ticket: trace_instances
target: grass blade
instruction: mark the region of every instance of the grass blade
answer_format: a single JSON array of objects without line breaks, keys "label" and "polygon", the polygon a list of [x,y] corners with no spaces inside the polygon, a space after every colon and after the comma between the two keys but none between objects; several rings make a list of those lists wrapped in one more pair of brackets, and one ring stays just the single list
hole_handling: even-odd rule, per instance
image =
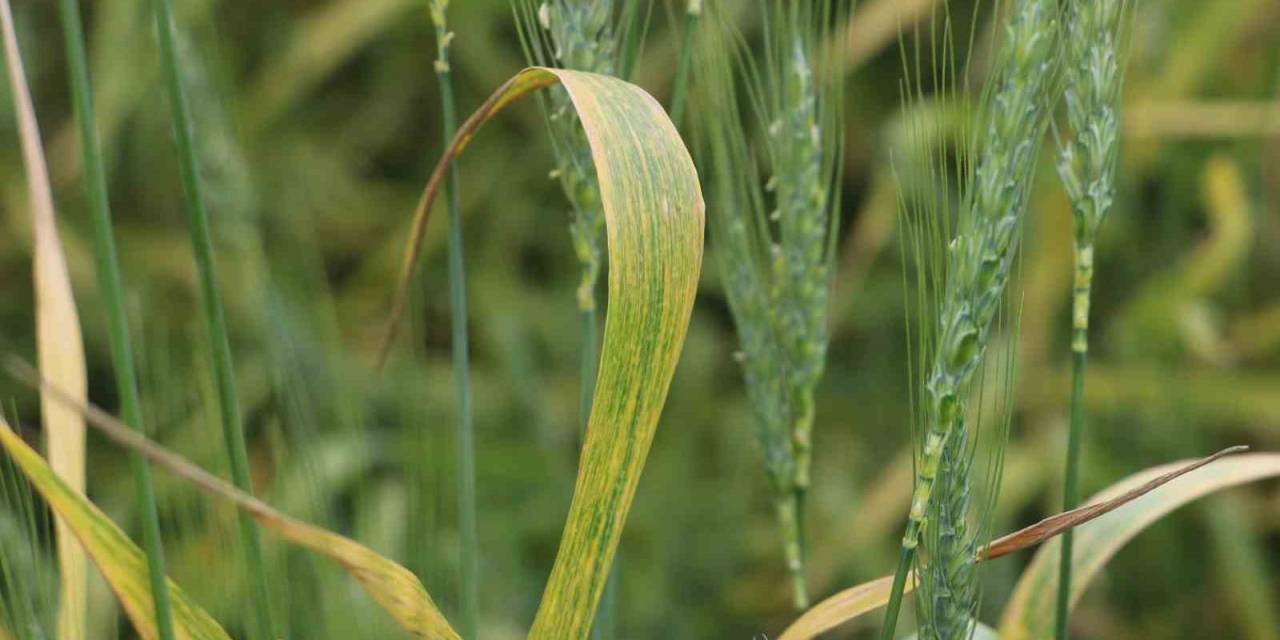
[{"label": "grass blade", "polygon": [[[52,509],[78,538],[119,600],[124,610],[140,636],[146,640],[154,640],[159,637],[148,574],[148,562],[140,549],[103,513],[57,476],[40,455],[31,448],[0,419],[0,444]],[[181,640],[230,640],[230,636],[202,609],[198,606],[172,581],[168,581],[166,590],[172,603],[175,637]],[[70,397],[51,387],[44,387],[62,408],[78,412]],[[142,438],[123,424],[119,426],[123,431],[138,438]]]},{"label": "grass blade", "polygon": [[[142,456],[154,464],[187,481],[209,496],[228,501],[260,525],[289,542],[331,559],[341,565],[383,609],[415,637],[433,640],[455,640],[459,637],[442,615],[419,580],[409,570],[350,539],[283,514],[257,498],[225,482],[148,439],[93,405],[81,403],[51,384],[19,359],[9,358],[5,367],[16,378],[47,392],[61,404],[81,412],[89,423],[114,442]],[[11,439],[24,447],[15,434],[3,443],[8,447]]]},{"label": "grass blade", "polygon": [[[213,366],[222,424],[232,478],[238,488],[251,494],[252,488],[243,426],[239,408],[231,350],[214,266],[213,249],[208,217],[200,183],[193,123],[176,49],[176,29],[169,0],[153,0],[152,4],[158,37],[165,84],[167,90],[194,255],[199,284],[201,305],[213,358]],[[252,520],[242,514],[239,521],[239,530],[249,580],[252,586],[255,615],[253,637],[259,640],[272,640],[277,637],[271,617],[270,598],[259,534]]]},{"label": "grass blade", "polygon": [[[37,121],[22,65],[8,0],[0,0],[5,52],[27,178],[34,236],[33,263],[37,346],[39,366],[44,375],[82,401],[87,397],[87,376],[82,336],[66,262],[56,224],[54,204]],[[41,411],[51,470],[74,492],[83,495],[85,488],[85,425],[80,415],[41,393]],[[87,597],[87,577],[83,550],[73,538],[65,521],[60,518],[56,521],[57,552],[61,579],[57,631],[59,640],[84,638]]]},{"label": "grass blade", "polygon": [[606,321],[601,360],[573,500],[554,566],[531,632],[530,638],[583,638],[588,634],[688,327],[702,256],[704,205],[692,161],[675,128],[659,104],[639,88],[612,77],[557,69],[529,68],[513,77],[466,120],[433,174],[418,205],[378,362],[390,346],[421,245],[429,213],[450,164],[482,125],[508,104],[554,84],[563,84],[586,131],[601,188],[610,264]]},{"label": "grass blade", "polygon": [[[1280,454],[1260,453],[1236,456],[1218,462],[1205,470],[1170,483],[1162,491],[1150,493],[1134,501],[1126,508],[1096,519],[1076,529],[1072,556],[1073,566],[1070,603],[1074,605],[1103,566],[1130,540],[1165,515],[1192,501],[1223,489],[1280,475]],[[1051,637],[1054,629],[1060,543],[1055,540],[1039,549],[1021,578],[1005,611],[1000,625],[1001,637],[1010,640]],[[1141,472],[1105,490],[1094,499],[1103,500],[1131,490],[1179,467],[1182,463],[1173,463]]]}]

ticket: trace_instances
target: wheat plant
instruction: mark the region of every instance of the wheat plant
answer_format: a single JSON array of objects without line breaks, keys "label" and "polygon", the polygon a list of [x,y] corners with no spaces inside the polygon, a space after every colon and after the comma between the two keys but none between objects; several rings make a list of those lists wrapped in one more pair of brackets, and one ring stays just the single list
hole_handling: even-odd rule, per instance
[{"label": "wheat plant", "polygon": [[[1088,345],[1089,313],[1094,267],[1094,247],[1096,235],[1114,200],[1119,134],[1119,110],[1123,77],[1119,51],[1120,29],[1126,0],[1071,1],[1066,12],[1062,47],[1064,94],[1070,136],[1061,144],[1058,170],[1073,207],[1074,272],[1072,298],[1072,386],[1063,501],[1064,510],[1074,509],[1079,503],[1079,469],[1084,427],[1084,382]],[[1056,627],[1056,637],[1061,640],[1067,637],[1074,532],[1069,530],[1063,534],[1059,574]]]},{"label": "wheat plant", "polygon": [[[830,56],[841,48],[823,48],[843,7],[841,2],[773,3],[763,10],[765,49],[763,64],[755,62],[720,14],[710,10],[700,54],[705,77],[699,79],[707,95],[701,124],[709,152],[710,179],[716,197],[710,208],[716,256],[739,337],[739,359],[752,406],[784,544],[785,560],[792,579],[794,605],[801,609],[809,602],[804,578],[804,498],[809,486],[815,390],[824,372],[828,337],[828,316],[838,212],[842,130],[839,104],[843,83]],[[753,161],[753,148],[747,132],[753,123],[761,136],[763,167]],[[762,173],[769,175],[767,185],[755,180]],[[738,100],[745,98],[745,114]]]},{"label": "wheat plant", "polygon": [[936,325],[921,388],[923,406],[918,408],[920,446],[908,519],[881,639],[892,639],[905,583],[923,539],[928,563],[921,563],[921,583],[929,598],[921,604],[921,638],[952,640],[968,634],[977,597],[975,566],[977,536],[968,521],[972,458],[967,425],[971,385],[986,355],[993,324],[1002,305],[1019,242],[1028,191],[1053,101],[1054,55],[1056,51],[1057,7],[1051,0],[1019,0],[998,14],[1007,21],[980,112],[981,124],[974,128],[972,172],[962,171],[962,202],[954,234],[946,243],[944,279],[934,309]]}]

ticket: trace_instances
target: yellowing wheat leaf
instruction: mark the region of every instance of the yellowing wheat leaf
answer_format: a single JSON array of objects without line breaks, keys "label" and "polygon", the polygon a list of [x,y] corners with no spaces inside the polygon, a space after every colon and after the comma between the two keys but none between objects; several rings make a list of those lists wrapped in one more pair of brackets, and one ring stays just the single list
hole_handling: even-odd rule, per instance
[{"label": "yellowing wheat leaf", "polygon": [[[146,556],[113,522],[79,492],[67,485],[49,466],[41,456],[32,449],[0,418],[0,444],[53,511],[75,535],[100,571],[140,636],[146,640],[155,640],[157,636]],[[230,640],[230,636],[202,609],[197,605],[173,581],[168,581],[176,639],[181,640]],[[45,387],[51,398],[63,408],[75,410],[68,397],[49,387]]]},{"label": "yellowing wheat leaf", "polygon": [[590,73],[530,67],[513,77],[464,123],[434,172],[417,209],[378,363],[385,359],[419,254],[428,216],[450,162],[462,151],[476,131],[503,107],[542,88],[559,83],[567,92],[588,138],[598,178],[605,217],[609,265],[607,312],[599,369],[573,498],[556,559],[529,637],[560,640],[586,638],[608,574],[685,338],[701,266],[704,223],[704,205],[696,171],[685,145],[662,107],[642,89],[618,79]]},{"label": "yellowing wheat leaf", "polygon": [[[329,558],[340,564],[392,618],[415,637],[430,640],[458,640],[459,636],[450,626],[416,577],[407,569],[352,540],[278,512],[264,502],[238,489],[134,431],[97,407],[80,402],[53,385],[25,364],[15,359],[9,359],[6,366],[14,376],[40,388],[58,402],[81,413],[98,430],[112,440],[141,455],[150,462],[188,481],[208,495],[228,501],[252,516],[259,524],[287,541]],[[181,604],[174,595],[175,624],[179,623]],[[5,446],[11,441],[22,442],[10,433]],[[89,550],[101,568],[103,562]]]},{"label": "yellowing wheat leaf", "polygon": [[[67,267],[56,225],[53,199],[37,121],[21,61],[8,0],[0,0],[0,12],[8,73],[17,115],[19,136],[26,170],[34,236],[33,263],[37,347],[39,367],[44,376],[82,401],[86,398],[87,389],[85,357],[80,327]],[[85,425],[79,412],[53,401],[42,393],[41,408],[50,466],[75,493],[83,494],[85,487]],[[65,522],[60,518],[55,521],[60,577],[60,601],[57,630],[59,640],[78,640],[85,637],[85,614],[87,599],[86,564],[83,551],[73,538]]]}]

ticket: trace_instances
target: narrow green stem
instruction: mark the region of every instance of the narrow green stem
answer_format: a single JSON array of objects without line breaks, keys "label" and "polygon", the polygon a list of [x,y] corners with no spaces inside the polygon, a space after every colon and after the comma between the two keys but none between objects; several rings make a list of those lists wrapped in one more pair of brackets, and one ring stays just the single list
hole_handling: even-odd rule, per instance
[{"label": "narrow green stem", "polygon": [[[1068,438],[1063,506],[1064,511],[1076,508],[1079,502],[1078,487],[1079,461],[1084,420],[1083,416],[1084,374],[1087,353],[1083,351],[1074,351],[1073,361],[1070,430]],[[1066,640],[1068,628],[1072,567],[1073,539],[1074,529],[1069,529],[1062,534],[1061,552],[1059,567],[1059,588],[1057,596],[1056,630],[1055,637],[1059,640]]]},{"label": "narrow green stem", "polygon": [[[911,571],[915,552],[915,546],[904,543],[901,548],[899,561],[894,576],[894,580],[891,587],[890,598],[886,608],[885,615],[879,636],[880,640],[893,640],[899,616],[907,579]],[[919,521],[913,519],[908,524],[908,528],[904,540],[915,539],[918,534]]]},{"label": "narrow green stem", "polygon": [[[77,0],[60,0],[59,7],[64,34],[72,97],[81,141],[82,167],[93,225],[97,277],[106,308],[110,349],[123,421],[134,429],[143,430],[140,398],[123,298],[118,256],[113,234],[107,187],[98,137],[80,12]],[[141,515],[143,544],[146,555],[157,630],[160,640],[172,640],[174,636],[170,601],[166,581],[166,566],[150,467],[138,453],[129,453],[130,465]]]},{"label": "narrow green stem", "polygon": [[[237,488],[252,494],[249,466],[242,421],[239,410],[230,346],[214,268],[213,248],[207,214],[198,174],[196,144],[190,108],[176,51],[176,28],[173,21],[170,0],[153,0],[152,5],[159,42],[161,61],[169,102],[197,274],[202,308],[211,349],[224,437],[228,454],[232,479]],[[271,640],[278,637],[271,619],[269,595],[258,528],[250,515],[239,513],[239,530],[251,586],[255,612],[254,636],[260,640]]]},{"label": "narrow green stem", "polygon": [[674,83],[670,112],[672,120],[678,128],[681,124],[687,100],[687,90],[693,51],[695,47],[695,36],[701,15],[700,0],[694,0],[689,6],[686,16],[682,41]]},{"label": "narrow green stem", "polygon": [[[460,210],[458,170],[455,165],[450,167],[446,187],[449,228],[447,245],[451,314],[451,348],[456,391],[456,427],[460,577],[459,583],[461,615],[459,621],[459,632],[465,638],[477,638],[479,614],[478,542],[474,435],[471,393],[464,251]],[[437,41],[437,59],[435,67],[440,87],[443,139],[446,145],[455,135],[457,125],[456,108],[451,78],[449,48],[452,35],[448,30],[443,5],[432,9]]]},{"label": "narrow green stem", "polygon": [[[1074,509],[1079,504],[1079,463],[1085,426],[1084,385],[1088,346],[1088,323],[1093,267],[1093,251],[1091,245],[1087,244],[1076,249],[1076,272],[1073,290],[1072,385],[1070,405],[1070,426],[1068,437],[1065,469],[1063,507],[1064,511]],[[1068,529],[1062,536],[1055,627],[1055,637],[1059,640],[1066,640],[1068,632],[1072,570],[1073,530]]]}]

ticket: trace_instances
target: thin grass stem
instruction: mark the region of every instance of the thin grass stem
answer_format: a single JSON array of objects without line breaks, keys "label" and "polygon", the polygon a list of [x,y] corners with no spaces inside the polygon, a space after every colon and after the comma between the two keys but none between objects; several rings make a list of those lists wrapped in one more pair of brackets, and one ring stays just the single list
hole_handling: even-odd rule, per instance
[{"label": "thin grass stem", "polygon": [[[456,393],[456,424],[459,556],[460,560],[459,603],[461,614],[458,622],[460,634],[465,638],[477,638],[479,614],[478,546],[474,436],[470,379],[469,346],[464,250],[460,209],[458,171],[456,165],[451,166],[445,188],[449,222],[447,245],[451,314],[451,344]],[[437,44],[437,59],[434,66],[439,82],[441,99],[443,140],[451,140],[456,132],[457,122],[449,56],[453,33],[449,31],[446,16],[448,0],[432,0],[431,9]]]},{"label": "thin grass stem", "polygon": [[702,13],[702,0],[690,0],[685,15],[684,31],[674,82],[670,112],[672,120],[677,126],[681,126],[687,101],[688,83],[694,48],[696,43],[695,38]]},{"label": "thin grass stem", "polygon": [[[199,287],[201,306],[210,343],[222,425],[232,479],[236,487],[251,494],[252,488],[242,419],[239,409],[231,350],[215,272],[212,241],[207,213],[200,183],[195,139],[190,107],[178,58],[176,42],[177,38],[170,0],[153,0],[152,6],[159,43],[163,78],[168,96]],[[238,516],[239,532],[252,593],[254,616],[252,628],[257,639],[266,640],[277,638],[270,610],[270,591],[268,587],[259,532],[251,516],[241,512]]]},{"label": "thin grass stem", "polygon": [[[64,35],[72,98],[81,140],[82,168],[93,226],[97,278],[106,309],[109,345],[123,421],[135,430],[143,431],[140,398],[127,317],[124,305],[118,255],[114,239],[106,180],[96,123],[80,12],[77,0],[59,0],[59,8]],[[150,467],[140,455],[131,452],[129,458],[141,520],[143,547],[147,558],[149,582],[153,596],[155,621],[160,640],[172,640],[174,634],[168,588],[165,581],[166,567],[153,482]]]}]

